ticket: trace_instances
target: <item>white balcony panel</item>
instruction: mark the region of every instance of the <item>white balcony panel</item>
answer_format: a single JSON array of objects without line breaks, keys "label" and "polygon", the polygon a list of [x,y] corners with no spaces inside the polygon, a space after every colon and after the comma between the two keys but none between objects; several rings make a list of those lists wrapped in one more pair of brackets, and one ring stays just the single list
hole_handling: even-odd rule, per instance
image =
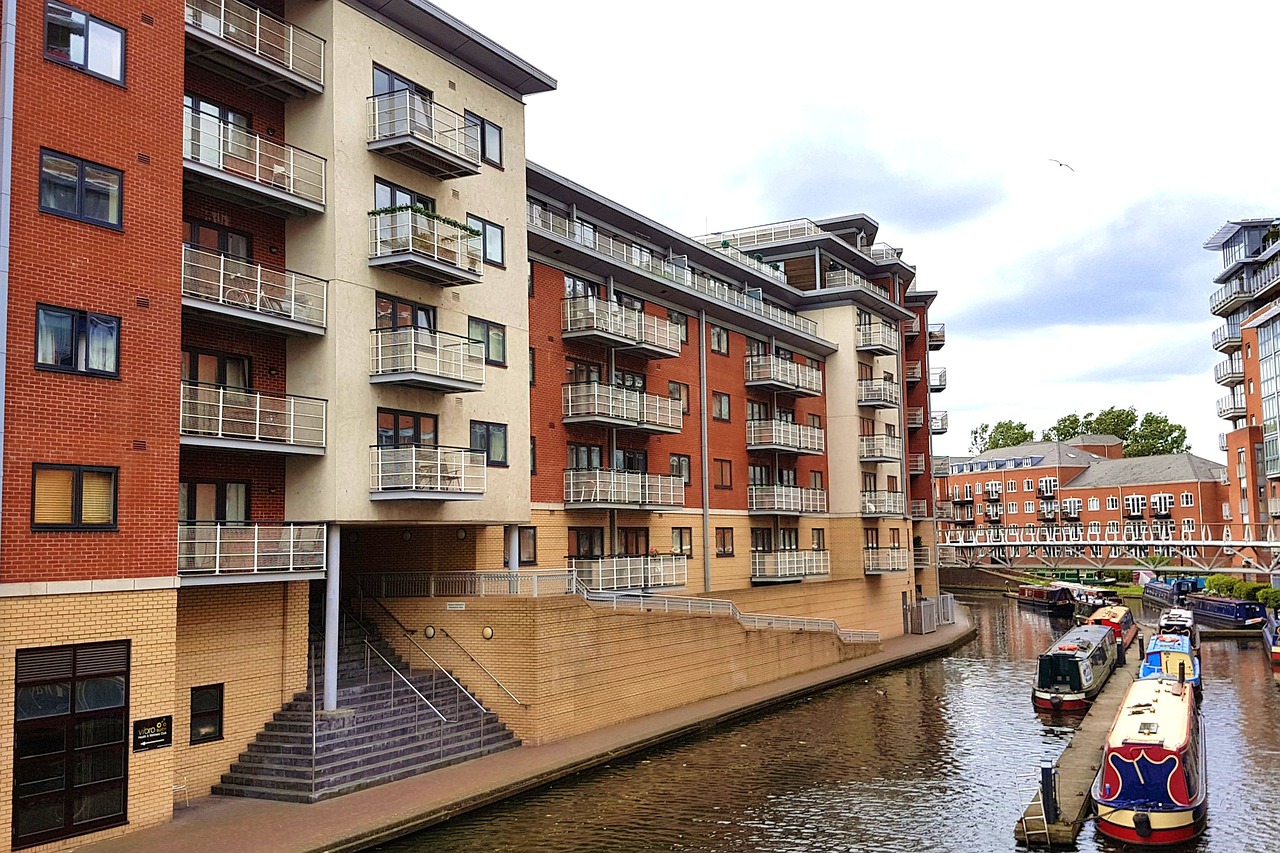
[{"label": "white balcony panel", "polygon": [[325,569],[325,525],[317,523],[181,523],[178,529],[178,574],[183,586],[206,584],[296,580],[323,577]]},{"label": "white balcony panel", "polygon": [[949,414],[945,411],[935,411],[930,414],[930,431],[934,434],[945,434],[949,428]]},{"label": "white balcony panel", "polygon": [[651,555],[643,556],[588,558],[569,558],[569,567],[579,582],[591,590],[641,589],[655,587],[684,587],[687,583],[688,572],[687,567],[688,557],[680,555]]},{"label": "white balcony panel", "polygon": [[648,432],[679,432],[683,425],[683,413],[680,401],[601,383],[570,383],[562,387],[562,406],[565,423],[587,423]]},{"label": "white balcony panel", "polygon": [[487,486],[487,470],[484,452],[462,448],[411,445],[400,447],[370,447],[371,476],[370,483],[371,500],[414,499],[437,500],[479,500],[484,496]]},{"label": "white balcony panel", "polygon": [[612,506],[645,509],[650,508],[683,507],[685,496],[684,478],[613,469],[575,469],[564,471],[564,503],[578,506],[607,508]]},{"label": "white balcony panel", "polygon": [[483,342],[422,328],[400,328],[396,329],[373,329],[370,334],[370,365],[371,381],[375,383],[392,383],[448,392],[466,392],[483,390],[485,383],[485,359]]},{"label": "white balcony panel", "polygon": [[755,551],[751,553],[751,570],[753,580],[793,579],[809,576],[824,576],[830,574],[830,553],[824,550],[812,551]]},{"label": "white balcony panel", "polygon": [[905,497],[903,492],[877,491],[864,491],[861,497],[861,511],[863,515],[890,516],[903,516],[905,512]]},{"label": "white balcony panel", "polygon": [[300,97],[324,92],[325,41],[318,36],[291,24],[252,5],[234,0],[185,0],[185,29],[188,39],[197,44],[194,50],[188,47],[188,59],[230,78],[239,84],[283,97]]},{"label": "white balcony panel", "polygon": [[748,386],[765,388],[798,395],[813,396],[821,395],[823,391],[822,372],[812,367],[774,356],[763,355],[761,356],[748,356],[745,363],[745,379]]},{"label": "white balcony panel", "polygon": [[899,349],[899,334],[896,328],[888,323],[880,322],[858,325],[857,350],[867,352],[884,355],[897,353]]},{"label": "white balcony panel", "polygon": [[903,443],[901,438],[893,436],[881,435],[868,435],[859,437],[859,458],[866,462],[890,461],[901,460],[903,452]]},{"label": "white balcony panel", "polygon": [[749,486],[748,497],[748,512],[783,514],[822,513],[827,511],[827,495],[826,490],[776,485],[760,486]]},{"label": "white balcony panel", "polygon": [[884,549],[866,548],[864,552],[864,574],[880,574],[906,572],[909,567],[909,552],[904,549]]},{"label": "white balcony panel", "polygon": [[369,266],[386,269],[430,283],[447,286],[479,283],[482,279],[483,269],[479,236],[417,210],[394,210],[369,214]]},{"label": "white balcony panel", "polygon": [[941,349],[945,345],[946,339],[946,333],[945,324],[929,324],[927,330],[927,343],[928,349],[932,351]]},{"label": "white balcony panel", "polygon": [[442,180],[479,174],[481,161],[479,125],[468,124],[464,116],[442,106],[426,95],[407,90],[400,90],[367,98],[367,148],[382,154]]},{"label": "white balcony panel", "polygon": [[183,382],[181,386],[181,444],[321,456],[326,449],[326,400],[230,387]]},{"label": "white balcony panel", "polygon": [[780,420],[749,420],[747,424],[747,440],[748,448],[754,450],[777,450],[783,452],[810,454],[821,454],[825,452],[825,435],[822,429]]},{"label": "white balcony panel", "polygon": [[183,246],[183,305],[279,330],[309,334],[325,334],[327,282],[294,272],[271,270],[246,261],[191,246]]},{"label": "white balcony panel", "polygon": [[858,384],[858,405],[876,408],[895,408],[901,404],[901,389],[896,383],[881,379],[859,379]]}]

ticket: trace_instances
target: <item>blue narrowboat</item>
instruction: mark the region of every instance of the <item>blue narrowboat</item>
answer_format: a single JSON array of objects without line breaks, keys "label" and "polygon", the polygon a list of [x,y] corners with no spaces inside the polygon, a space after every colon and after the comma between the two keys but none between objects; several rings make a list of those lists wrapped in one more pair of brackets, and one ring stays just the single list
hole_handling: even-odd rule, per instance
[{"label": "blue narrowboat", "polygon": [[1260,602],[1203,594],[1188,595],[1187,603],[1199,623],[1212,627],[1225,628],[1257,628],[1266,621],[1265,607]]},{"label": "blue narrowboat", "polygon": [[1164,580],[1155,579],[1147,582],[1143,587],[1143,598],[1149,600],[1166,605],[1180,607],[1184,606],[1187,596],[1194,593],[1203,588],[1200,578],[1173,578]]},{"label": "blue narrowboat", "polygon": [[1183,678],[1198,692],[1201,688],[1201,674],[1200,661],[1192,648],[1190,636],[1182,634],[1170,634],[1160,633],[1153,636],[1146,648],[1138,678],[1162,677]]}]

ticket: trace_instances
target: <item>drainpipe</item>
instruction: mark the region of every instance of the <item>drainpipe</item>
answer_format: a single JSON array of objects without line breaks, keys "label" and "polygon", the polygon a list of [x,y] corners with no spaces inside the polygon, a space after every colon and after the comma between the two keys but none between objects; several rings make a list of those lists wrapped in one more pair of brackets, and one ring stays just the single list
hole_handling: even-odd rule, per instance
[{"label": "drainpipe", "polygon": [[[7,0],[4,5],[2,28],[0,32],[0,126],[0,459],[4,454],[7,345],[11,233],[11,187],[12,181],[16,38],[16,0]],[[0,464],[0,492],[3,488],[3,466]]]},{"label": "drainpipe", "polygon": [[702,506],[703,558],[704,592],[709,592],[711,583],[711,553],[714,543],[710,537],[709,494],[708,426],[707,411],[706,310],[698,310],[699,328],[699,384],[700,400],[700,438]]}]

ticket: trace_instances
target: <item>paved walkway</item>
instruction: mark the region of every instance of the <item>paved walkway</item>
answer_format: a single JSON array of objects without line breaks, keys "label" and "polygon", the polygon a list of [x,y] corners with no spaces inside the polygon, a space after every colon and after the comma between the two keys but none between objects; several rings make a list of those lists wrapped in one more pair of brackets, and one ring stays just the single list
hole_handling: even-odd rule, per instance
[{"label": "paved walkway", "polygon": [[622,723],[548,745],[518,748],[312,805],[212,796],[193,800],[190,807],[177,806],[171,823],[76,848],[79,853],[220,853],[334,853],[359,850],[444,821],[455,816],[629,754],[760,712],[784,701],[831,687],[853,678],[940,654],[969,641],[976,633],[965,609],[957,606],[957,622],[929,635],[909,635],[885,641],[878,653]]}]

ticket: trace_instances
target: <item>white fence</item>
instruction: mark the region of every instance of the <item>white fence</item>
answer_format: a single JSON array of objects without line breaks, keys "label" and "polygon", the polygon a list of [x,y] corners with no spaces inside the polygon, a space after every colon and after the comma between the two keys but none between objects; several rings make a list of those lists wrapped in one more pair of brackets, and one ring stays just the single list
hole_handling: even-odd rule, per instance
[{"label": "white fence", "polygon": [[378,375],[411,372],[482,385],[485,381],[485,351],[483,342],[422,328],[373,329],[370,334],[370,371],[372,375]]},{"label": "white fence", "polygon": [[755,551],[751,553],[751,573],[753,578],[782,578],[826,575],[830,574],[830,553],[824,550],[763,552]]},{"label": "white fence", "polygon": [[685,497],[684,478],[613,469],[573,469],[564,472],[564,503],[587,503],[645,505],[683,507]]},{"label": "white fence", "polygon": [[370,450],[371,468],[370,491],[374,493],[408,491],[473,494],[484,494],[487,484],[487,470],[484,452],[469,449],[420,445],[397,447],[374,446]]},{"label": "white fence", "polygon": [[750,486],[748,493],[748,511],[774,512],[822,513],[827,511],[827,491],[819,489],[772,485],[773,486]]},{"label": "white fence", "polygon": [[825,453],[825,435],[823,429],[781,420],[747,420],[747,443],[749,447],[761,445],[776,446],[807,452]]},{"label": "white fence", "polygon": [[181,523],[178,530],[178,575],[231,575],[322,571],[325,567],[325,524],[255,523]]}]

